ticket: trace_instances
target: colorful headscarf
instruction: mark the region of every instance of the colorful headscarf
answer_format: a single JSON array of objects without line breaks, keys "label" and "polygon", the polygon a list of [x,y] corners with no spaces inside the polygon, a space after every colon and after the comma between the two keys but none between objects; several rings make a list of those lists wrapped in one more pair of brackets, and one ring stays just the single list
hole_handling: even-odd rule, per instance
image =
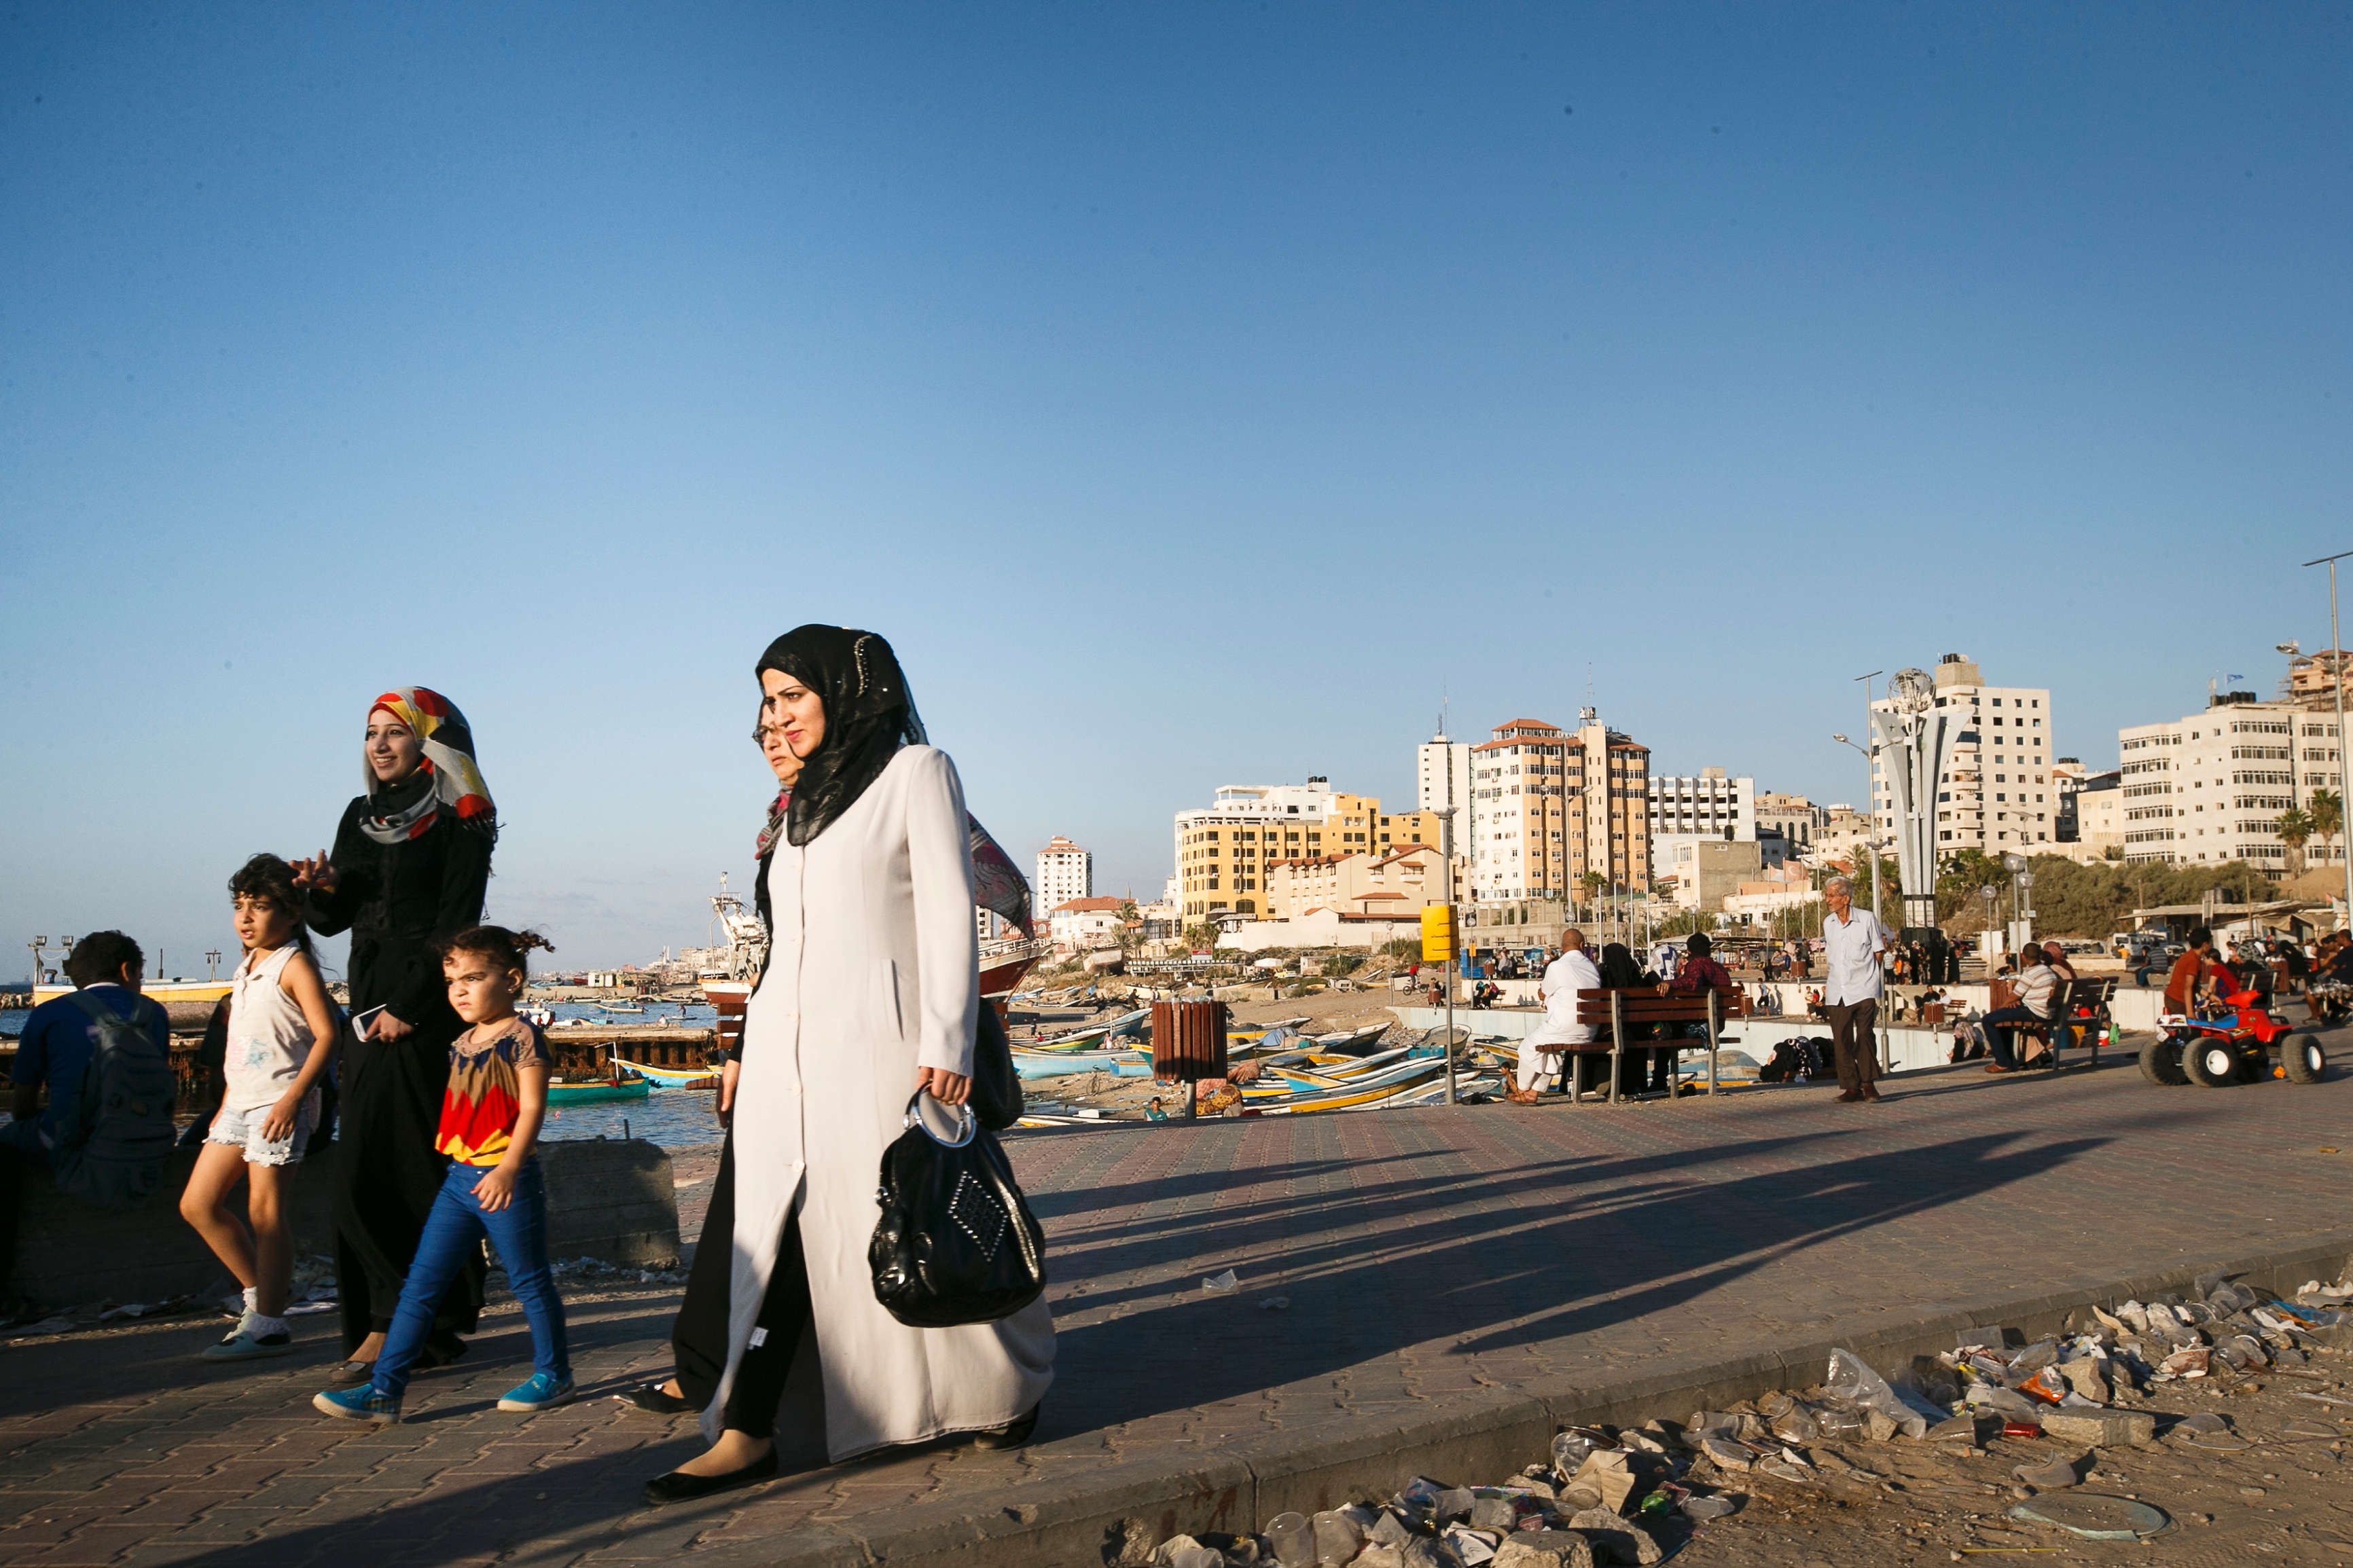
[{"label": "colorful headscarf", "polygon": [[[429,830],[445,806],[452,811],[460,825],[496,834],[495,809],[475,759],[470,730],[462,714],[447,699],[426,688],[403,688],[385,692],[377,698],[368,711],[385,710],[411,729],[422,743],[423,754],[417,772],[430,784],[410,801],[375,815],[363,815],[358,825],[368,837],[391,846],[417,838]],[[369,799],[400,786],[381,783],[364,763],[364,784]]]}]

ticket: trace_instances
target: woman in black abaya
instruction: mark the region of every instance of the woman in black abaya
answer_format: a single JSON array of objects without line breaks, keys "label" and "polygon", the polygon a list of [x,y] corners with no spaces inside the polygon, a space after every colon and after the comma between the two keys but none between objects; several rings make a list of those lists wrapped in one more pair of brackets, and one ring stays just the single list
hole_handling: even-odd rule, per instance
[{"label": "woman in black abaya", "polygon": [[[495,812],[473,756],[470,731],[455,706],[427,689],[407,687],[381,695],[370,710],[364,752],[366,793],[349,803],[330,854],[297,863],[298,880],[308,891],[307,922],[321,936],[352,931],[348,971],[354,1030],[345,1032],[340,1074],[340,1146],[333,1167],[337,1268],[346,1360],[328,1374],[332,1384],[351,1385],[369,1379],[427,1215],[441,1188],[446,1163],[434,1149],[451,1042],[466,1026],[449,1005],[436,942],[480,922],[496,830]],[[421,1365],[442,1365],[462,1353],[480,1308],[486,1266],[472,1258],[445,1297]]]}]

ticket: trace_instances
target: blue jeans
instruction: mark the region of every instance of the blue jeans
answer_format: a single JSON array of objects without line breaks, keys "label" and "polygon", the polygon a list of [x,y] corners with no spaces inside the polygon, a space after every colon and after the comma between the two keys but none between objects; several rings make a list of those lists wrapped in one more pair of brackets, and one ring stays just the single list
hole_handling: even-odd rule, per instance
[{"label": "blue jeans", "polygon": [[507,1272],[510,1288],[522,1305],[533,1337],[536,1371],[560,1382],[571,1379],[565,1316],[546,1255],[546,1199],[542,1164],[535,1157],[525,1163],[515,1182],[511,1203],[499,1212],[486,1213],[479,1206],[474,1189],[491,1168],[453,1163],[422,1230],[373,1380],[375,1392],[397,1397],[404,1392],[410,1369],[432,1330],[438,1306],[470,1255],[487,1234]]}]

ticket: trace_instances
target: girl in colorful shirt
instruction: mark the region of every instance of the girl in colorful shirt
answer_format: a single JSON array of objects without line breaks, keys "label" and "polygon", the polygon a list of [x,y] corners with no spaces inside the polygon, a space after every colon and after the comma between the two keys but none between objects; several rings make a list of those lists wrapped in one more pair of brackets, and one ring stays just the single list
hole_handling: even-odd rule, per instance
[{"label": "girl in colorful shirt", "polygon": [[[285,1316],[291,1282],[291,1241],[283,1217],[283,1171],[300,1163],[320,1117],[318,1084],[332,1056],[337,1037],[333,1012],[298,917],[301,903],[290,866],[277,856],[255,855],[230,880],[235,926],[244,950],[228,998],[224,1091],[181,1201],[181,1213],[243,1287],[243,1313],[234,1331],[201,1352],[206,1360],[238,1361],[287,1355],[295,1348]],[[227,1201],[241,1181],[248,1184],[246,1217],[232,1212]]]},{"label": "girl in colorful shirt", "polygon": [[531,1413],[568,1403],[574,1391],[564,1312],[546,1255],[544,1179],[533,1151],[546,1107],[550,1058],[537,1027],[518,1016],[513,1004],[527,984],[527,950],[554,948],[537,933],[479,925],[448,940],[442,963],[452,1008],[471,1028],[455,1041],[435,1147],[452,1162],[408,1268],[393,1323],[367,1385],[317,1394],[313,1405],[325,1414],[381,1424],[398,1421],[407,1375],[431,1331],[438,1305],[466,1260],[487,1235],[498,1254],[533,1332],[535,1374],[499,1400],[501,1411]]}]

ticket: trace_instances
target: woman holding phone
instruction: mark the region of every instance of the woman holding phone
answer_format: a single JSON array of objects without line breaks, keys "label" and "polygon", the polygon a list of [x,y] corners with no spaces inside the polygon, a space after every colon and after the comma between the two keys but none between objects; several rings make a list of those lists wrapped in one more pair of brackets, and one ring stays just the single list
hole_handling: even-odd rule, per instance
[{"label": "woman holding phone", "polygon": [[[364,750],[364,790],[344,811],[331,853],[295,863],[298,885],[307,892],[306,923],[321,936],[352,932],[348,966],[353,1029],[344,1041],[340,1089],[341,1147],[333,1167],[337,1268],[346,1359],[328,1374],[338,1387],[367,1382],[399,1300],[402,1282],[444,1177],[434,1138],[448,1075],[448,1046],[467,1027],[448,1003],[437,943],[480,923],[497,828],[494,808],[474,758],[472,737],[462,714],[442,696],[420,686],[386,691],[369,709]],[[420,1365],[440,1365],[462,1354],[481,1305],[485,1266],[476,1256],[445,1296]]]}]

